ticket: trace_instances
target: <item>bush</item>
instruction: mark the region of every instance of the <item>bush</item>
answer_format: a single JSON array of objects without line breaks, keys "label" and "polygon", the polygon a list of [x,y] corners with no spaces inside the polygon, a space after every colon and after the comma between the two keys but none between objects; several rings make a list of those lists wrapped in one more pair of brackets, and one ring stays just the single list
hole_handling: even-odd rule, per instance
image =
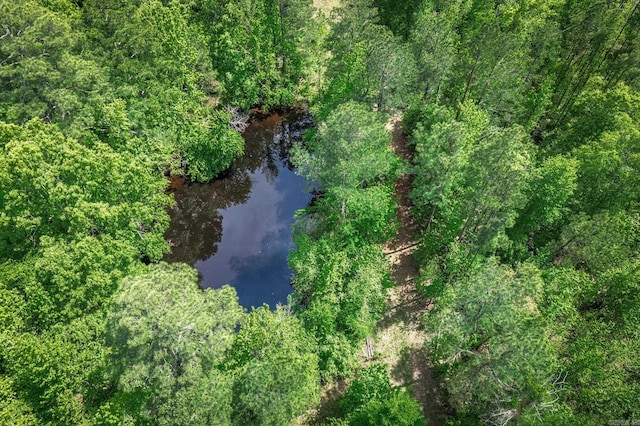
[{"label": "bush", "polygon": [[345,411],[345,417],[349,425],[368,426],[388,425],[393,426],[426,425],[418,403],[407,390],[391,386],[385,365],[375,364],[362,370],[357,378],[348,389],[342,402],[342,406]]}]

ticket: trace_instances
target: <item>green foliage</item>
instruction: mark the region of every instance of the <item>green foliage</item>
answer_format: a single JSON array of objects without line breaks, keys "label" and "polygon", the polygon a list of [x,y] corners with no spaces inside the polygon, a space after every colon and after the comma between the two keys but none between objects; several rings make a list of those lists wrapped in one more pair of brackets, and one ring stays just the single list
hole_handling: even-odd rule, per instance
[{"label": "green foliage", "polygon": [[375,364],[360,371],[357,378],[349,387],[341,403],[342,407],[348,412],[353,412],[367,403],[372,400],[379,399],[383,399],[392,389],[385,366],[380,364]]},{"label": "green foliage", "polygon": [[374,426],[378,425],[391,426],[395,425],[412,426],[421,426],[426,424],[418,403],[408,392],[396,389],[388,394],[385,399],[381,399],[370,401],[355,414],[354,414],[348,424],[356,426]]},{"label": "green foliage", "polygon": [[430,132],[433,126],[437,124],[452,120],[454,114],[452,110],[437,103],[428,103],[417,101],[411,104],[404,113],[402,119],[402,128],[405,134],[409,139],[411,146],[415,148],[415,141],[414,134],[419,127],[425,132]]},{"label": "green foliage", "polygon": [[328,116],[308,145],[308,150],[300,146],[293,148],[293,162],[299,166],[299,171],[325,191],[325,196],[309,209],[306,217],[299,220],[308,225],[307,233],[296,236],[297,249],[290,254],[290,264],[295,273],[293,280],[296,302],[301,306],[298,314],[306,328],[318,338],[321,375],[324,381],[347,376],[354,367],[354,348],[373,331],[384,310],[384,290],[389,280],[387,263],[378,245],[391,237],[395,229],[395,207],[389,182],[397,175],[400,164],[389,148],[390,138],[378,116],[361,103],[349,102],[340,106]]},{"label": "green foliage", "polygon": [[[354,349],[352,342],[342,333],[329,334],[320,332],[316,332],[319,336],[319,347],[318,351],[319,361],[320,376],[323,382],[329,383],[336,378],[340,378],[349,377],[356,367],[358,362],[358,356]],[[315,317],[321,316],[323,313],[311,312],[306,315],[307,321],[319,321]],[[327,304],[316,304],[317,309],[325,309],[325,314],[332,307]],[[305,322],[306,325],[311,322]],[[313,322],[310,327],[313,327]]]},{"label": "green foliage", "polygon": [[427,220],[427,232],[433,246],[428,248],[433,255],[456,239],[467,242],[474,252],[489,252],[501,246],[505,230],[513,226],[518,213],[526,201],[525,191],[532,175],[532,150],[521,127],[499,128],[491,125],[488,114],[467,103],[462,108],[461,121],[451,119],[433,124],[429,130],[419,124],[414,133],[416,144],[416,176],[412,197],[416,205],[416,212]]},{"label": "green foliage", "polygon": [[242,309],[238,304],[235,291],[228,287],[217,290],[202,290],[198,287],[196,270],[184,265],[169,265],[161,263],[150,268],[145,274],[124,280],[119,291],[114,297],[107,323],[108,341],[113,351],[114,373],[119,391],[137,397],[138,412],[129,414],[160,424],[174,424],[194,421],[200,424],[229,424],[231,413],[232,382],[229,377],[218,370],[234,340],[234,330],[242,315]]},{"label": "green foliage", "polygon": [[363,35],[368,44],[366,52],[368,57],[366,72],[366,80],[364,100],[374,101],[377,109],[381,111],[388,107],[395,108],[402,107],[408,104],[413,95],[418,68],[409,47],[402,43],[383,27],[369,26]]},{"label": "green foliage", "polygon": [[32,413],[29,407],[25,402],[18,399],[13,390],[13,383],[11,379],[3,377],[0,380],[0,424],[8,426],[10,425],[21,426],[34,426],[38,424],[36,418]]},{"label": "green foliage", "polygon": [[207,93],[215,77],[208,49],[209,37],[200,29],[189,25],[189,12],[176,2],[167,5],[157,2],[98,4],[92,1],[84,2],[81,12],[70,5],[52,10],[39,4],[22,0],[15,5],[3,4],[3,14],[10,17],[7,42],[2,45],[0,56],[7,59],[0,68],[0,80],[6,89],[0,97],[0,119],[10,122],[23,123],[34,117],[57,123],[66,134],[82,141],[98,137],[119,151],[127,150],[152,156],[158,167],[163,167],[180,155],[190,165],[189,174],[194,179],[209,180],[228,167],[242,152],[241,138],[227,127],[228,116],[208,107],[216,104],[217,93]]},{"label": "green foliage", "polygon": [[470,100],[490,113],[498,123],[518,123],[528,127],[533,126],[549,105],[548,75],[557,58],[560,34],[558,26],[556,6],[560,1],[530,1],[498,3],[483,1],[456,1],[452,2],[426,1],[416,15],[416,22],[410,39],[419,64],[424,66],[420,75],[421,94],[424,100],[438,101],[455,108]]},{"label": "green foliage", "polygon": [[113,59],[117,66],[116,78],[122,82],[117,95],[126,99],[132,126],[138,131],[152,151],[159,152],[165,162],[169,162],[169,156],[180,156],[186,163],[186,172],[193,180],[208,181],[227,168],[243,152],[243,143],[239,135],[228,127],[229,115],[211,107],[216,105],[219,94],[209,87],[215,82],[215,73],[209,60],[208,36],[188,24],[189,13],[176,2],[166,6],[158,2],[142,3],[133,13],[132,19],[125,20],[119,28],[115,29],[111,37],[118,48],[113,53]]},{"label": "green foliage", "polygon": [[336,21],[327,40],[327,49],[333,53],[327,64],[325,82],[321,89],[320,101],[321,117],[339,105],[352,100],[376,106],[379,111],[389,107],[395,108],[407,105],[412,95],[419,69],[408,46],[388,28],[375,22],[376,11],[370,4],[361,0],[350,0],[343,3],[336,13]]},{"label": "green foliage", "polygon": [[6,263],[0,269],[4,271],[7,285],[23,297],[27,312],[22,316],[25,329],[40,330],[46,329],[59,322],[67,322],[75,318],[79,318],[88,313],[101,311],[104,303],[115,291],[121,279],[136,269],[137,252],[130,244],[106,237],[86,237],[70,243],[46,237],[42,237],[42,245],[37,254],[21,263]]},{"label": "green foliage", "polygon": [[577,204],[580,210],[592,215],[603,210],[609,210],[614,211],[627,209],[638,200],[638,173],[640,165],[640,153],[638,149],[640,137],[640,128],[634,123],[628,123],[615,131],[605,133],[595,142],[579,148],[575,151],[575,157],[581,163],[578,175]]},{"label": "green foliage", "polygon": [[398,2],[390,0],[380,0],[376,2],[379,13],[381,22],[393,31],[396,35],[401,36],[405,39],[408,38],[410,31],[414,26],[420,28],[420,24],[414,24],[415,16],[416,12],[420,10],[425,0],[411,0],[402,2]]},{"label": "green foliage", "polygon": [[2,256],[19,259],[31,249],[40,246],[42,237],[63,238],[68,241],[84,237],[105,235],[130,242],[140,255],[156,260],[167,250],[162,234],[169,219],[163,209],[170,201],[162,192],[165,184],[162,179],[152,174],[151,164],[133,155],[115,152],[107,145],[97,142],[90,148],[62,135],[56,126],[43,124],[40,120],[33,120],[19,129],[13,126],[6,128],[0,165],[0,203],[2,210],[0,217],[0,239],[2,243]]},{"label": "green foliage", "polygon": [[[198,77],[197,70],[206,67],[199,55],[199,44],[204,43],[204,39],[199,32],[192,32],[187,22],[185,13],[177,3],[166,5],[158,1],[151,0],[140,4],[122,27],[117,29],[114,38],[122,42],[114,59],[118,65],[118,70],[125,75],[135,75],[135,79],[139,81],[148,81],[155,85],[159,84],[176,85],[182,86],[182,91],[189,91],[193,90]],[[126,60],[127,56],[135,60]],[[155,75],[151,75],[152,70],[155,70]],[[171,27],[171,31],[165,30]]]},{"label": "green foliage", "polygon": [[558,237],[554,227],[561,223],[569,215],[571,202],[577,187],[577,176],[579,164],[576,160],[562,156],[555,156],[546,158],[532,173],[532,177],[526,192],[527,205],[519,213],[513,228],[507,230],[507,234],[513,243],[511,258],[526,257],[528,248],[533,244],[537,247],[543,247],[548,240]]},{"label": "green foliage", "polygon": [[353,347],[372,332],[384,309],[384,289],[389,280],[386,260],[377,244],[384,242],[394,233],[395,211],[391,190],[386,184],[397,172],[398,160],[389,149],[388,135],[378,117],[360,104],[348,103],[341,106],[326,119],[307,151],[299,146],[293,155],[293,161],[298,164],[302,173],[326,190],[326,196],[310,209],[310,220],[319,224],[315,233],[319,236],[303,235],[296,238],[297,249],[290,254],[290,264],[295,273],[293,280],[296,300],[301,306],[300,316],[306,328],[317,337],[320,345],[320,364],[323,380],[346,376],[353,367]]},{"label": "green foliage", "polygon": [[[157,262],[168,249],[162,234],[168,222],[165,171],[185,173],[193,179],[207,181],[225,169],[243,152],[242,138],[229,127],[229,114],[220,107],[221,100],[246,107],[262,101],[268,106],[293,101],[318,57],[302,45],[315,42],[319,32],[308,1],[218,2],[90,1],[20,1],[0,4],[3,19],[0,48],[0,147],[1,151],[0,218],[0,394],[0,419],[8,424],[229,424],[232,420],[232,399],[251,399],[234,389],[235,373],[255,378],[252,390],[269,385],[260,374],[271,371],[285,388],[294,389],[284,410],[287,420],[315,400],[317,380],[315,347],[304,349],[292,369],[282,357],[252,362],[231,371],[221,368],[242,314],[232,290],[199,291],[194,272],[181,267],[153,266],[146,270],[140,261]],[[247,29],[247,24],[258,30],[252,38],[232,40],[246,51],[237,56],[216,41],[220,31],[235,28],[234,37]],[[254,62],[235,83],[227,84],[229,75],[215,58]],[[246,81],[252,81],[256,92],[237,98]],[[218,13],[221,6],[229,19],[208,19],[207,11]],[[278,399],[279,391],[274,390],[267,405]],[[303,383],[307,392],[295,390],[293,384]],[[287,337],[301,343],[303,337],[295,333]],[[109,312],[105,330],[104,313]]]},{"label": "green foliage", "polygon": [[558,130],[558,135],[554,138],[549,138],[549,142],[554,145],[549,148],[554,151],[567,152],[580,146],[597,140],[606,132],[613,132],[620,128],[629,126],[629,122],[637,118],[640,111],[640,99],[638,93],[623,83],[620,83],[608,89],[602,78],[592,77],[585,89],[576,99],[570,111],[570,115]]},{"label": "green foliage", "polygon": [[76,424],[86,423],[91,417],[89,410],[101,396],[105,384],[95,379],[104,369],[109,350],[104,346],[102,338],[103,324],[100,316],[86,316],[67,325],[57,325],[41,335],[26,333],[18,335],[8,335],[4,332],[0,339],[2,348],[0,354],[3,361],[3,370],[11,375],[12,386],[17,390],[15,394],[19,399],[12,402],[10,406],[14,410],[20,409],[24,422],[31,418],[30,411],[38,418],[37,424],[56,422],[61,419]]},{"label": "green foliage", "polygon": [[367,58],[364,43],[353,43],[349,50],[342,55],[340,61],[332,63],[332,68],[326,72],[330,83],[326,89],[320,95],[322,102],[316,112],[316,116],[321,117],[328,115],[334,108],[346,100],[353,99],[362,99],[363,95],[364,77],[367,64]]},{"label": "green foliage", "polygon": [[390,134],[377,114],[364,105],[354,102],[348,102],[340,106],[327,117],[326,121],[320,123],[317,135],[314,141],[309,142],[309,152],[300,146],[292,152],[292,160],[299,168],[299,172],[325,189],[335,187],[360,188],[380,182],[389,182],[394,178],[398,168],[398,160],[390,149]]},{"label": "green foliage", "polygon": [[[621,52],[637,50],[637,38],[628,32],[628,26],[637,26],[639,9],[637,4],[621,2],[614,7],[606,2],[589,5],[574,1],[560,2],[558,21],[562,32],[560,57],[563,59],[556,65],[553,93],[553,109],[546,125],[553,128],[558,127],[571,120],[569,112],[588,84],[592,76],[599,74],[604,75],[607,86],[611,87],[625,77],[632,77],[637,69],[637,62],[625,62],[629,57]],[[626,66],[627,70],[620,68]]]},{"label": "green foliage", "polygon": [[539,308],[544,285],[539,272],[534,266],[524,264],[516,272],[497,264],[496,259],[488,259],[480,268],[476,269],[468,279],[460,279],[455,284],[446,288],[437,308],[425,319],[432,338],[427,347],[436,362],[444,363],[447,369],[449,400],[459,412],[479,413],[487,421],[499,421],[503,423],[537,412],[554,411],[563,389],[563,378],[553,341],[549,336],[547,319],[541,315]]},{"label": "green foliage", "polygon": [[[606,310],[611,308],[615,309],[620,306],[603,307],[587,314],[584,322],[580,322],[575,329],[575,336],[566,349],[571,361],[569,367],[573,373],[572,382],[577,385],[576,397],[577,411],[590,413],[596,419],[606,422],[608,418],[638,417],[638,410],[635,403],[640,395],[640,386],[637,379],[638,364],[637,357],[632,355],[638,351],[637,317],[630,312],[637,311],[638,303],[635,297],[626,297],[624,309],[626,318],[618,323],[612,322]],[[627,271],[617,271],[616,276],[611,278],[615,280],[633,279],[637,281],[637,276],[632,278]],[[624,292],[637,292],[637,285],[627,281],[618,283],[628,285]],[[631,323],[635,324],[632,329],[626,327]],[[611,300],[603,300],[605,304]]]},{"label": "green foliage", "polygon": [[306,46],[315,44],[320,34],[318,23],[311,17],[312,11],[311,2],[307,0],[266,0],[257,2],[243,1],[222,1],[215,4],[209,3],[203,12],[214,17],[213,21],[205,21],[207,27],[214,23],[211,29],[212,51],[212,59],[224,89],[224,100],[245,107],[260,104],[268,107],[290,103],[294,100],[295,93],[311,67],[314,60],[312,52],[305,50]]},{"label": "green foliage", "polygon": [[[321,118],[329,117],[342,101],[356,100],[384,107],[385,87],[377,84],[381,75],[391,76],[392,54],[381,60],[377,43],[411,49],[419,72],[413,72],[411,60],[402,79],[410,95],[389,103],[393,107],[411,101],[403,123],[415,146],[414,214],[423,227],[418,251],[425,291],[438,300],[425,322],[433,333],[432,352],[444,367],[450,399],[457,411],[453,424],[536,424],[601,424],[613,418],[634,418],[637,395],[637,364],[626,356],[637,351],[636,285],[638,238],[637,149],[638,27],[640,12],[637,2],[583,2],[560,0],[505,2],[467,1],[433,1],[413,2],[344,2],[327,43],[333,57],[328,60],[323,102],[318,108]],[[348,206],[340,202],[349,193],[332,181],[307,224],[313,235],[347,236],[357,242],[362,231],[351,232]],[[343,274],[348,262],[336,256],[334,263],[308,249],[310,264],[298,263],[302,275],[323,282],[314,263],[325,262],[334,277]],[[328,333],[337,316],[328,307],[306,303],[314,327]],[[380,22],[405,39],[408,45],[392,38]],[[313,290],[306,290],[303,301],[312,300]],[[495,254],[511,266],[498,264]]]},{"label": "green foliage", "polygon": [[313,240],[307,236],[296,240],[297,250],[290,255],[290,263],[296,274],[294,278],[294,287],[296,291],[296,297],[305,308],[300,315],[307,328],[313,330],[316,335],[321,338],[332,335],[336,332],[343,333],[354,343],[364,338],[372,332],[384,309],[384,288],[388,279],[388,273],[386,269],[386,261],[376,246],[367,246],[347,248],[341,248],[329,237]]},{"label": "green foliage", "polygon": [[24,0],[15,2],[3,2],[0,6],[0,14],[6,17],[4,31],[6,35],[0,48],[0,56],[3,60],[0,70],[0,83],[3,88],[0,98],[0,120],[21,123],[31,118],[36,117],[69,125],[73,121],[91,120],[91,109],[85,103],[104,92],[107,78],[101,64],[81,55],[81,48],[84,41],[83,34],[77,30],[78,14],[68,2],[60,2],[66,10],[51,10],[39,2]]},{"label": "green foliage", "polygon": [[361,370],[358,376],[351,384],[341,402],[344,411],[347,424],[352,425],[397,425],[416,426],[425,424],[418,402],[406,390],[392,387],[385,365],[375,364]]},{"label": "green foliage", "polygon": [[317,203],[315,207],[317,214],[323,216],[323,220],[329,228],[333,225],[342,238],[355,244],[360,240],[371,243],[383,243],[392,237],[395,233],[395,202],[392,187],[385,185],[377,185],[362,189],[352,189],[339,186],[329,189],[325,197]]},{"label": "green foliage", "polygon": [[554,250],[552,256],[557,263],[568,265],[586,270],[595,276],[618,267],[636,256],[639,247],[638,228],[638,212],[629,213],[619,212],[609,212],[593,216],[578,215],[564,227],[560,237],[552,246]]},{"label": "green foliage", "polygon": [[633,402],[638,398],[637,362],[633,354],[637,349],[637,308],[638,304],[637,279],[638,264],[636,259],[614,266],[595,280],[585,272],[563,267],[547,272],[545,303],[540,305],[545,316],[556,323],[554,327],[559,336],[563,336],[562,345],[559,349],[564,359],[564,367],[567,372],[568,388],[575,390],[570,398],[576,417],[582,414],[587,424],[601,424],[611,418],[623,418],[627,415],[638,416]]},{"label": "green foliage", "polygon": [[[458,412],[451,423],[590,424],[639,417],[638,360],[638,227],[640,10],[638,2],[554,0],[493,1],[441,0],[392,1],[344,0],[328,21],[316,16],[311,0],[209,1],[21,0],[0,2],[0,260],[0,421],[4,424],[285,424],[317,399],[317,381],[349,376],[356,364],[355,350],[381,317],[389,275],[381,244],[394,234],[395,215],[391,184],[401,170],[378,112],[410,105],[403,122],[415,148],[414,213],[423,230],[418,250],[425,289],[437,300],[425,323],[433,335],[429,348],[446,375],[450,402]],[[323,194],[300,218],[291,265],[295,273],[295,318],[285,310],[242,312],[231,289],[200,291],[193,271],[183,266],[143,266],[141,261],[157,262],[166,251],[165,170],[205,182],[225,170],[243,151],[241,137],[230,128],[225,105],[270,107],[299,100],[305,94],[317,94],[318,129],[292,158]],[[348,390],[342,424],[421,424],[419,409],[407,392],[392,388],[382,368],[365,369]]]},{"label": "green foliage", "polygon": [[183,136],[184,140],[182,147],[183,156],[188,165],[187,172],[192,178],[201,181],[208,181],[225,169],[238,157],[244,152],[244,141],[238,133],[227,128],[230,116],[221,113],[216,114],[206,130],[197,128],[191,129],[192,133]]},{"label": "green foliage", "polygon": [[439,100],[442,91],[451,75],[455,56],[454,49],[457,39],[457,35],[452,27],[454,23],[449,19],[443,19],[433,8],[428,1],[421,1],[425,5],[412,11],[416,16],[416,24],[411,30],[411,43],[419,68],[418,81],[423,88],[422,99],[433,100]]},{"label": "green foliage", "polygon": [[300,321],[280,307],[273,313],[266,306],[253,311],[243,319],[237,336],[227,355],[227,368],[236,368],[233,401],[233,419],[236,424],[244,424],[277,425],[286,424],[299,415],[310,405],[319,401],[319,386],[318,364],[314,341],[301,326]]}]

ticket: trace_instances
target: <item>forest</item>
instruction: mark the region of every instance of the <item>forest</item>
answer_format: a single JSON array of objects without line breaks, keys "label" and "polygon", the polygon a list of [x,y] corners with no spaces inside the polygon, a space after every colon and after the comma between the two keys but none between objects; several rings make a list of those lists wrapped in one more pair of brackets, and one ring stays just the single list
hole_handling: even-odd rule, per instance
[{"label": "forest", "polygon": [[[640,421],[640,131],[640,0],[0,0],[0,425],[23,425],[572,425],[633,424]],[[293,250],[289,255],[293,289],[287,305],[243,309],[232,286],[201,290],[196,269],[162,260],[170,248],[164,236],[173,199],[167,191],[170,175],[204,183],[220,177],[243,153],[243,139],[235,124],[250,108],[265,110],[308,104],[316,124],[290,152],[292,162],[319,194],[296,218]],[[392,323],[390,294],[400,294],[388,245],[407,227],[401,212],[405,198],[411,219],[411,257],[416,269],[409,286],[419,327],[420,368],[430,372],[438,390],[421,395],[419,378],[400,379],[378,336],[383,324]],[[406,157],[393,150],[399,138],[406,143]],[[401,335],[410,333],[405,323],[394,323]],[[375,355],[361,355],[374,339]]]}]

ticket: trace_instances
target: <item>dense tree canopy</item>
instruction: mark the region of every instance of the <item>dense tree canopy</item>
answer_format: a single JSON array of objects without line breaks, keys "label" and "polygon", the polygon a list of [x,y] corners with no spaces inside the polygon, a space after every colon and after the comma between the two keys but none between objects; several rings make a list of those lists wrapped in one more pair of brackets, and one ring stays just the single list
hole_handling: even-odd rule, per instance
[{"label": "dense tree canopy", "polygon": [[108,236],[125,240],[133,244],[141,255],[158,260],[166,249],[162,235],[168,219],[162,208],[170,202],[162,193],[164,183],[153,174],[153,164],[130,153],[118,153],[104,143],[95,140],[89,147],[63,135],[56,126],[34,119],[22,126],[2,124],[2,185],[0,195],[3,211],[1,228],[3,256],[18,259],[30,250],[40,246],[42,237],[60,237],[72,241],[87,236]]},{"label": "dense tree canopy", "polygon": [[[0,0],[0,423],[5,424],[288,424],[318,402],[320,386],[339,378],[352,378],[332,424],[423,424],[418,405],[407,390],[393,386],[384,366],[364,365],[357,350],[374,333],[385,309],[386,289],[393,284],[383,249],[398,227],[393,182],[403,172],[414,176],[410,193],[420,274],[417,290],[434,308],[421,313],[428,338],[423,345],[447,391],[449,424],[597,424],[640,418],[639,312],[640,193],[640,2],[633,0],[414,0],[410,1],[212,0]],[[233,289],[200,290],[196,271],[184,265],[159,263],[167,250],[167,175],[178,174],[202,183],[218,177],[243,153],[243,139],[232,123],[252,107],[271,108],[308,100],[317,124],[290,156],[317,196],[298,216],[290,262],[294,291],[287,306],[243,311]],[[391,151],[390,117],[400,117],[411,147],[411,164],[403,164]]]},{"label": "dense tree canopy", "polygon": [[233,289],[228,287],[218,290],[201,291],[197,285],[196,271],[184,265],[172,265],[160,264],[142,276],[124,281],[121,289],[115,296],[107,320],[108,342],[112,349],[118,386],[123,395],[118,402],[127,397],[126,404],[140,404],[133,416],[149,419],[158,424],[178,424],[196,422],[200,424],[224,424],[230,422],[230,404],[232,396],[232,379],[218,369],[234,339],[234,330],[243,313]]},{"label": "dense tree canopy", "polygon": [[[635,261],[637,202],[636,166],[638,141],[636,130],[637,62],[627,62],[634,54],[637,37],[628,40],[629,30],[637,34],[638,3],[553,1],[505,3],[473,2],[426,2],[415,19],[433,31],[416,28],[410,40],[431,71],[420,76],[425,95],[411,106],[404,122],[416,147],[415,211],[424,223],[421,249],[425,293],[436,297],[436,309],[425,317],[425,325],[435,335],[426,347],[441,361],[451,399],[459,418],[492,424],[545,422],[551,424],[598,424],[614,419],[631,419],[637,416],[629,398],[637,396],[638,379],[628,375],[634,362],[624,359],[620,347],[637,344],[633,332],[624,328],[626,313],[634,311],[634,302],[616,291],[634,293],[632,279]],[[530,292],[516,297],[519,287]]]}]

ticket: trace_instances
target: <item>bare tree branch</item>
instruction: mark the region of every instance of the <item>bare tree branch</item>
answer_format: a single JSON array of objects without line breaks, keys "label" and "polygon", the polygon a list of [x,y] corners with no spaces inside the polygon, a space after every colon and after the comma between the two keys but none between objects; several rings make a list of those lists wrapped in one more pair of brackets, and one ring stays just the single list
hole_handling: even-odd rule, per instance
[{"label": "bare tree branch", "polygon": [[249,115],[243,112],[237,107],[228,105],[224,108],[232,115],[229,121],[229,127],[234,130],[240,133],[245,131],[249,124]]}]

